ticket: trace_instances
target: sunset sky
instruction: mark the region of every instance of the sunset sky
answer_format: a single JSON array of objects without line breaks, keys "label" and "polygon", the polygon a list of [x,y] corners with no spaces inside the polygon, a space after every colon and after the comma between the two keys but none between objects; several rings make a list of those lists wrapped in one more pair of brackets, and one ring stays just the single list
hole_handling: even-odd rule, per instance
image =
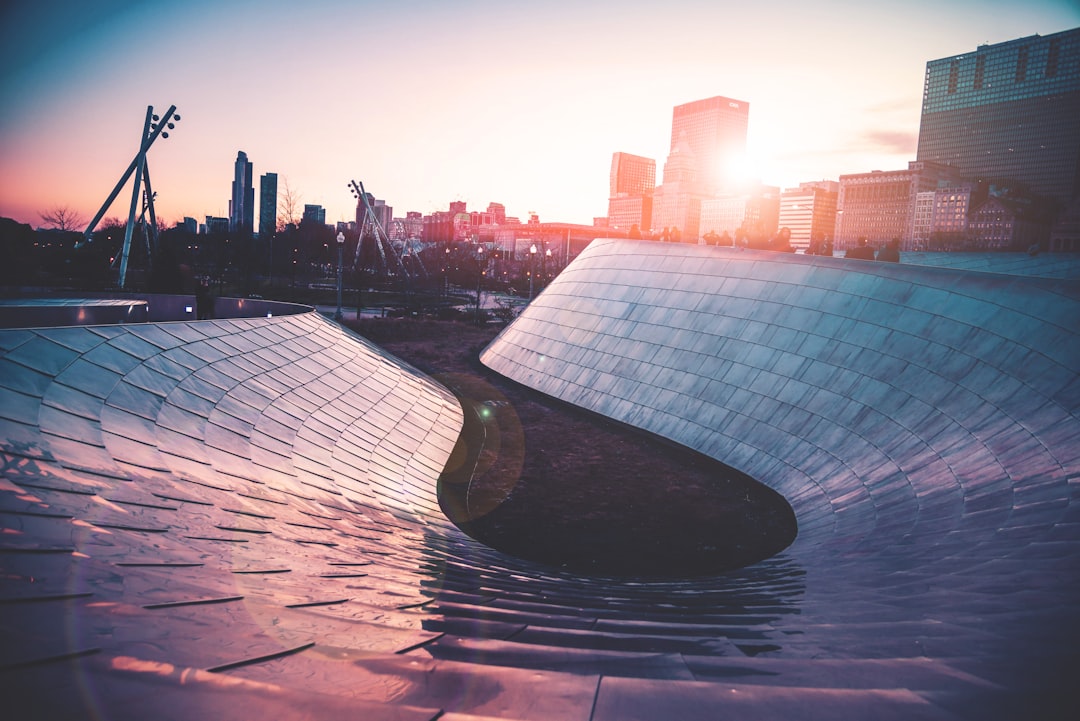
[{"label": "sunset sky", "polygon": [[[74,2],[15,0],[0,11],[0,215],[38,226],[40,212],[65,204],[90,220],[136,152],[147,105],[162,113],[174,103],[182,119],[170,138],[158,141],[148,156],[159,216],[169,225],[185,216],[227,215],[233,164],[239,149],[247,152],[256,176],[275,171],[305,203],[322,204],[329,222],[354,219],[355,201],[346,184],[354,178],[401,214],[445,209],[455,199],[481,210],[494,200],[522,219],[537,211],[541,220],[586,223],[606,212],[611,153],[624,151],[657,159],[658,181],[668,152],[672,106],[718,94],[750,102],[748,157],[754,176],[779,187],[877,169],[902,169],[915,156],[925,62],[1033,34],[1046,35],[1080,26],[1079,0],[953,0],[770,2],[594,0],[398,0],[372,3],[359,0],[175,0]],[[126,217],[130,184],[106,216]]]}]

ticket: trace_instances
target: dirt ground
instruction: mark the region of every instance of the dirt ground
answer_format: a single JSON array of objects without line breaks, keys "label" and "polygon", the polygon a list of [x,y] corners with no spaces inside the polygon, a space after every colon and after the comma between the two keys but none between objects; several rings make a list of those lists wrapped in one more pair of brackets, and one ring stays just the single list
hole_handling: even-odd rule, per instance
[{"label": "dirt ground", "polygon": [[735,470],[699,454],[554,400],[502,377],[478,363],[479,352],[497,335],[498,327],[478,327],[459,322],[373,319],[351,325],[355,331],[440,381],[458,395],[466,411],[466,428],[439,487],[440,502],[450,518],[469,535],[508,554],[583,573],[625,577],[689,577],[713,574],[750,564],[778,553],[795,539],[796,522],[788,504],[777,494]]}]

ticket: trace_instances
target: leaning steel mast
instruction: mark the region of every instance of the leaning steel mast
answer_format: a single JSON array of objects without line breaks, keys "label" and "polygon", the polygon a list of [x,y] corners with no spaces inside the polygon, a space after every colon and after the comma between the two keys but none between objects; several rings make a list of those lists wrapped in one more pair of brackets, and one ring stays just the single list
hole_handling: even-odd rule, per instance
[{"label": "leaning steel mast", "polygon": [[84,232],[84,239],[80,245],[91,242],[94,229],[112,204],[125,184],[134,172],[135,177],[124,241],[120,257],[120,266],[118,284],[121,289],[125,286],[128,260],[136,212],[141,194],[146,205],[143,214],[148,210],[153,227],[151,231],[154,247],[156,247],[156,216],[153,204],[154,194],[151,187],[147,162],[147,152],[159,136],[168,138],[168,131],[174,128],[180,117],[174,104],[168,109],[163,117],[154,114],[152,105],[147,108],[139,149],[130,164]]}]

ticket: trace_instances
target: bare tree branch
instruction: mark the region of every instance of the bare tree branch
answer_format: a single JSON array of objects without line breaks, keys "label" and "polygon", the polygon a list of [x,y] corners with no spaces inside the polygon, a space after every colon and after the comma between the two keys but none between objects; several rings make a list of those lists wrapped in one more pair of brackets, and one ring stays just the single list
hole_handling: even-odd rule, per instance
[{"label": "bare tree branch", "polygon": [[283,231],[288,224],[299,225],[300,219],[300,211],[301,195],[291,187],[286,177],[282,177],[282,187],[279,191],[279,207],[278,232]]},{"label": "bare tree branch", "polygon": [[44,211],[40,211],[39,215],[43,221],[53,228],[62,231],[75,231],[80,229],[85,223],[85,219],[76,211],[66,205],[58,205]]}]

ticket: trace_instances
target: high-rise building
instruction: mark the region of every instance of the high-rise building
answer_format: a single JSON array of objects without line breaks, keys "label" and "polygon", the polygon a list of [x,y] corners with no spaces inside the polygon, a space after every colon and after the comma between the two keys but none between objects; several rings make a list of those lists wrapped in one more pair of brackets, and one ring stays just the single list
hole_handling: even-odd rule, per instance
[{"label": "high-rise building", "polygon": [[777,232],[780,210],[780,187],[759,184],[748,192],[738,195],[729,195],[704,199],[701,203],[701,213],[700,232],[703,236],[710,233],[720,236],[726,234],[733,239],[739,238],[741,242],[761,247]]},{"label": "high-rise building", "polygon": [[606,227],[629,231],[635,226],[642,232],[646,232],[651,229],[653,222],[653,196],[649,194],[609,198]]},{"label": "high-rise building", "polygon": [[788,189],[782,192],[780,197],[778,226],[789,228],[791,233],[790,244],[797,249],[806,249],[813,239],[823,242],[831,238],[834,230],[839,188],[839,183],[835,181],[802,182],[797,189]]},{"label": "high-rise building", "polygon": [[739,230],[744,228],[744,224],[747,216],[747,200],[745,196],[726,196],[715,198],[709,198],[702,201],[699,230],[703,234],[714,234],[718,236],[726,236],[733,239]]},{"label": "high-rise building", "polygon": [[259,224],[259,238],[267,238],[273,235],[277,227],[277,173],[267,173],[260,176],[260,201]]},{"label": "high-rise building", "polygon": [[[385,233],[389,234],[393,225],[393,208],[383,200],[376,199],[372,193],[366,193],[367,205],[362,199],[358,199],[355,214],[356,227],[363,228],[368,221],[376,221]],[[370,217],[368,219],[367,207],[371,208]]]},{"label": "high-rise building", "polygon": [[393,223],[394,229],[394,233],[388,233],[392,239],[418,239],[422,237],[423,227],[423,217],[421,213],[416,211],[408,211],[404,218],[394,218]]},{"label": "high-rise building", "polygon": [[957,169],[931,162],[909,161],[907,170],[879,171],[841,176],[835,227],[835,250],[844,250],[854,246],[859,237],[866,237],[872,245],[882,245],[894,238],[900,238],[904,250],[914,250],[913,231],[916,218],[916,201],[920,193],[931,191],[958,183],[960,179]]},{"label": "high-rise building", "polygon": [[930,239],[933,228],[933,213],[935,202],[936,190],[927,190],[916,193],[913,209],[910,242],[907,247],[911,250],[926,250],[929,246]]},{"label": "high-rise building", "polygon": [[927,62],[917,158],[951,166],[973,181],[1024,182],[1032,193],[1054,198],[1064,206],[1080,192],[1080,28],[1043,36],[1036,35],[998,44],[981,46],[972,52]]},{"label": "high-rise building", "polygon": [[972,209],[969,216],[965,218],[967,231],[964,240],[965,247],[976,250],[1021,250],[1040,245],[1049,234],[1050,229],[1045,224],[1045,219],[1041,213],[1032,213],[1031,203],[1004,197],[991,196]]},{"label": "high-rise building", "polygon": [[223,235],[228,233],[230,228],[230,219],[212,216],[205,216],[205,222],[202,226],[201,229],[204,234],[218,234]]},{"label": "high-rise building", "polygon": [[[736,192],[738,183],[734,167],[745,156],[749,110],[749,102],[718,96],[676,106],[673,111],[670,151],[674,152],[684,138],[697,161],[698,181],[702,184],[702,193],[709,196]],[[664,183],[669,182],[665,172]]]},{"label": "high-rise building", "polygon": [[698,158],[684,132],[680,141],[669,155],[664,167],[664,183],[654,193],[653,217],[652,221],[653,229],[667,237],[675,237],[680,241],[698,243],[702,200],[705,196],[703,183],[700,178]]},{"label": "high-rise building", "polygon": [[254,230],[254,204],[253,167],[244,151],[239,151],[234,166],[234,178],[232,184],[232,193],[229,208],[229,228],[231,232],[250,233]]},{"label": "high-rise building", "polygon": [[318,204],[305,204],[302,218],[302,222],[316,223],[325,225],[325,208]]},{"label": "high-rise building", "polygon": [[506,212],[505,207],[503,204],[495,202],[490,202],[488,206],[487,212],[492,215],[494,224],[502,225],[506,223]]},{"label": "high-rise building", "polygon": [[946,250],[964,248],[968,233],[968,217],[974,206],[986,198],[985,187],[981,188],[971,183],[960,183],[950,187],[940,188],[934,191],[929,241],[931,250],[939,249]]},{"label": "high-rise building", "polygon": [[640,195],[652,192],[656,184],[656,160],[623,152],[617,152],[613,154],[610,173],[610,188],[609,197],[615,197],[627,195]]},{"label": "high-rise building", "polygon": [[372,205],[372,210],[375,216],[384,230],[391,226],[393,218],[393,207],[389,205],[383,200],[375,199]]},{"label": "high-rise building", "polygon": [[662,184],[654,191],[652,227],[654,232],[663,232],[663,228],[676,228],[679,240],[695,243],[699,241],[702,201],[725,195],[733,195],[739,191],[739,179],[735,170],[745,153],[749,106],[746,102],[718,96],[676,106],[673,111],[670,153],[664,167]]},{"label": "high-rise building", "polygon": [[629,230],[635,226],[642,231],[649,231],[652,222],[653,198],[656,176],[656,163],[654,159],[617,151],[613,155],[610,173],[610,189],[607,219],[608,227]]},{"label": "high-rise building", "polygon": [[1069,251],[1080,251],[1080,198],[1077,198],[1059,214],[1057,220],[1050,233],[1048,249],[1052,252]]}]

